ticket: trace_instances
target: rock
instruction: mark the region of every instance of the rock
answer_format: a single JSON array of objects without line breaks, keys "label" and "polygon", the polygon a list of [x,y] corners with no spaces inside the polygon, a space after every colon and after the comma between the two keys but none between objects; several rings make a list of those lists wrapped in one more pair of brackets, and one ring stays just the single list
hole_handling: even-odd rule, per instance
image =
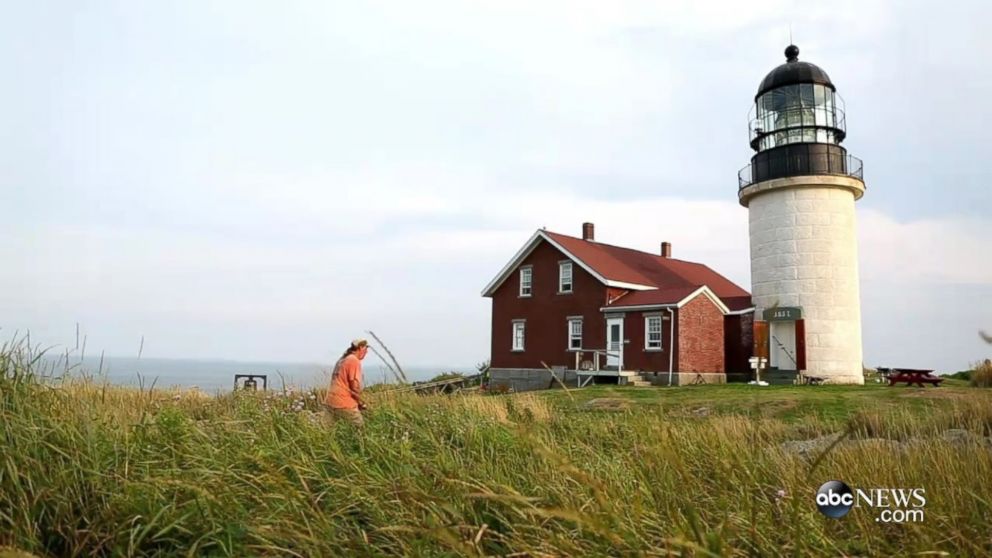
[{"label": "rock", "polygon": [[[815,459],[840,437],[843,433],[835,433],[808,440],[787,441],[779,445],[784,452],[795,454],[805,459]],[[841,448],[865,448],[877,450],[903,451],[906,447],[898,441],[884,438],[876,438],[856,439],[848,438],[837,444],[834,449]]]},{"label": "rock", "polygon": [[842,433],[834,433],[807,440],[800,440],[788,441],[780,444],[780,448],[787,453],[791,453],[810,460],[828,447],[842,435]]},{"label": "rock", "polygon": [[845,440],[839,445],[845,447],[857,447],[900,452],[905,450],[906,446],[902,443],[898,441],[884,438],[869,438],[867,439]]},{"label": "rock", "polygon": [[[884,438],[877,438],[857,439],[849,438],[840,442],[836,447],[843,448],[867,448],[894,451],[905,451],[913,448],[928,447],[933,443],[933,439],[919,438],[911,438],[903,442]],[[843,433],[834,433],[813,439],[788,441],[780,444],[780,449],[788,453],[794,454],[806,459],[813,459],[818,456],[838,438]],[[950,429],[943,432],[938,439],[955,446],[979,445],[992,450],[992,437],[985,438],[963,429]]]},{"label": "rock", "polygon": [[950,429],[945,431],[940,435],[940,439],[952,445],[958,446],[977,445],[989,445],[991,439],[982,437],[964,429]]},{"label": "rock", "polygon": [[583,410],[617,411],[624,411],[630,408],[630,402],[621,398],[597,398],[589,401],[582,405]]}]

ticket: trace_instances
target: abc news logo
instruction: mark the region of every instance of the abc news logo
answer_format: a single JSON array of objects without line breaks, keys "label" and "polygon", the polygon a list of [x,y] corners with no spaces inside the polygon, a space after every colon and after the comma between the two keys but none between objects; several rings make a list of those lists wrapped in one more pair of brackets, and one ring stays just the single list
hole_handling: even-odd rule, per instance
[{"label": "abc news logo", "polygon": [[925,490],[921,488],[907,489],[860,489],[852,490],[845,482],[833,480],[826,482],[818,489],[815,500],[819,511],[827,517],[838,518],[845,516],[853,507],[865,506],[881,510],[875,520],[879,522],[893,522],[900,523],[909,521],[913,522],[922,521],[924,516],[922,508],[926,505]]}]

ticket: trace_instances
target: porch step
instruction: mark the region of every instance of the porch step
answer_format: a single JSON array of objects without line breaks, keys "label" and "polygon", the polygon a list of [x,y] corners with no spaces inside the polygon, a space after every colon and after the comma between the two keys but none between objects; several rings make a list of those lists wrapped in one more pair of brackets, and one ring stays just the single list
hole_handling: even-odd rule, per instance
[{"label": "porch step", "polygon": [[650,375],[636,374],[626,376],[626,385],[638,387],[650,387],[652,384],[651,380],[652,376]]}]

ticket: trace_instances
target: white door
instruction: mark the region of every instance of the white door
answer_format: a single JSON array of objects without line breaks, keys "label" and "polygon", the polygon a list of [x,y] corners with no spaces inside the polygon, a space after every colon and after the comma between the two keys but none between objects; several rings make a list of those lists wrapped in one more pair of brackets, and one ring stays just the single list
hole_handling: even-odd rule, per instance
[{"label": "white door", "polygon": [[607,367],[614,367],[618,370],[622,369],[623,335],[623,318],[607,318]]},{"label": "white door", "polygon": [[795,321],[772,321],[770,327],[770,366],[776,367],[780,370],[797,370],[796,349]]}]

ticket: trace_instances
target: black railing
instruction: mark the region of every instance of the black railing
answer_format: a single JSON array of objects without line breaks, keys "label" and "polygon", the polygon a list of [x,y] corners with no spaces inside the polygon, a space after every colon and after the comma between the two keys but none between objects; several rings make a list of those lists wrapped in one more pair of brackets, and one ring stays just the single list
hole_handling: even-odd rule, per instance
[{"label": "black railing", "polygon": [[756,172],[755,163],[750,164],[741,169],[738,174],[739,180],[739,189],[743,189],[757,182],[783,177],[807,175],[836,175],[853,177],[863,180],[863,164],[862,160],[852,155],[838,157],[830,156],[816,159],[785,153],[780,156],[765,157],[762,161]]}]

